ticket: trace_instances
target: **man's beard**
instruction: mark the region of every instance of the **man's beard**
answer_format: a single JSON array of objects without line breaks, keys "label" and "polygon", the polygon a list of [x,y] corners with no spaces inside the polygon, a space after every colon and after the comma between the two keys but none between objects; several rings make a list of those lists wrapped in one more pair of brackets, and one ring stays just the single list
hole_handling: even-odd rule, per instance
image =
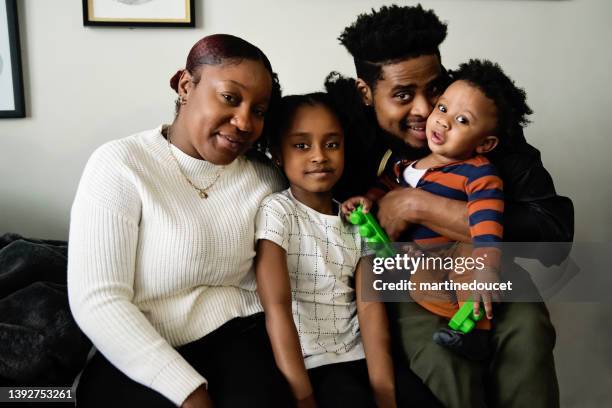
[{"label": "man's beard", "polygon": [[[417,148],[413,147],[407,142],[380,128],[379,129],[379,135],[384,144],[396,154],[404,155],[406,159],[418,159],[426,156],[430,151],[426,143],[423,147]],[[400,129],[403,131],[407,131],[408,129],[407,125],[403,124],[399,127],[405,126],[405,129]]]}]

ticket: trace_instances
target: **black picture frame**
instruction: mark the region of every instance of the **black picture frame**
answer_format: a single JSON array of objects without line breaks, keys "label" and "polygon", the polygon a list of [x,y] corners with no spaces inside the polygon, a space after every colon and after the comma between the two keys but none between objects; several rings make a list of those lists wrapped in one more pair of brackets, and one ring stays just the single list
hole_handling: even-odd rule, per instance
[{"label": "black picture frame", "polygon": [[[0,118],[21,118],[25,117],[25,105],[23,81],[19,32],[17,5],[16,0],[0,0],[5,3],[6,12],[6,16],[0,16],[0,22],[6,19],[6,24],[0,24],[0,30],[3,26],[7,28],[9,44],[9,50],[0,50],[0,55],[6,57],[8,53],[7,61],[10,61],[11,69],[13,104],[12,106],[5,106],[0,100]],[[6,74],[0,71],[0,76]]]},{"label": "black picture frame", "polygon": [[109,18],[97,17],[93,15],[93,3],[97,0],[82,0],[83,10],[83,26],[104,26],[127,27],[172,27],[195,28],[195,0],[183,0],[185,3],[185,9],[189,15],[185,19],[178,21],[175,19],[151,18]]}]

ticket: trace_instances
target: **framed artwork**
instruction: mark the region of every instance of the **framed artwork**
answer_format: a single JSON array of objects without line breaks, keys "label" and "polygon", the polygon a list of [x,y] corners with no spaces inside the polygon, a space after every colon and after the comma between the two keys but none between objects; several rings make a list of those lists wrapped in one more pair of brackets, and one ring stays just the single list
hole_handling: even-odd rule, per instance
[{"label": "framed artwork", "polygon": [[83,25],[88,26],[128,26],[133,27],[137,26],[158,27],[195,27],[194,0],[83,0]]},{"label": "framed artwork", "polygon": [[20,118],[25,117],[25,107],[22,72],[18,22],[16,0],[0,0],[0,118]]}]

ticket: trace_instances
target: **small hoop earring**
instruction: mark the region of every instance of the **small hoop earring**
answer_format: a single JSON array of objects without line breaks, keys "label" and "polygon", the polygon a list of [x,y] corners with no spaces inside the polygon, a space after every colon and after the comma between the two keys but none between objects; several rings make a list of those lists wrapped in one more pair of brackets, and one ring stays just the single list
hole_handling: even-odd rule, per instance
[{"label": "small hoop earring", "polygon": [[188,100],[181,95],[179,95],[177,99],[178,104],[183,105],[185,105],[187,101]]}]

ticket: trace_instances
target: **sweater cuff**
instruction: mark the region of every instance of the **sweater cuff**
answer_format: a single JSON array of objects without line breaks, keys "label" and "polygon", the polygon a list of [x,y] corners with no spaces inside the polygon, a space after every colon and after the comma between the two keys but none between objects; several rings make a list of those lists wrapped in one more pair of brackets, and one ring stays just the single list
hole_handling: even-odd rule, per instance
[{"label": "sweater cuff", "polygon": [[158,391],[179,407],[189,395],[198,387],[203,384],[207,387],[207,380],[201,375],[188,363],[183,358],[178,358],[170,363],[160,371],[156,377],[152,381],[150,387]]}]

